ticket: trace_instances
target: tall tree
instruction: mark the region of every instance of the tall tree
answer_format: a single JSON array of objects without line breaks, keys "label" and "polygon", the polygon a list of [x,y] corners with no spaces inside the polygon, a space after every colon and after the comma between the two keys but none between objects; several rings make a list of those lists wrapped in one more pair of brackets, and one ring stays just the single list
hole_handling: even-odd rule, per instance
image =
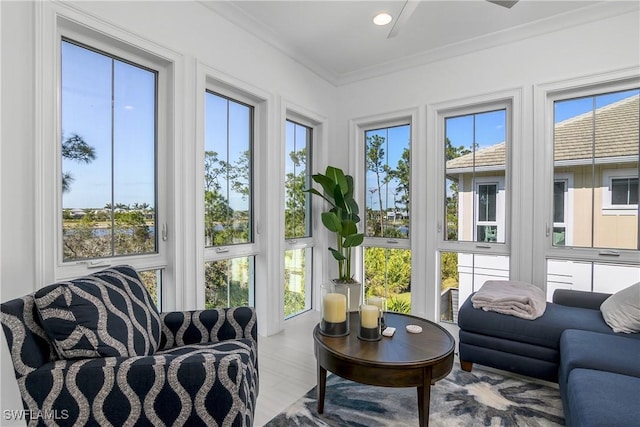
[{"label": "tall tree", "polygon": [[388,180],[396,180],[397,184],[395,189],[396,201],[400,203],[406,211],[409,207],[410,199],[410,148],[405,148],[402,153],[401,158],[398,162],[395,170],[388,170]]},{"label": "tall tree", "polygon": [[382,187],[384,178],[383,175],[387,170],[385,163],[385,152],[383,146],[385,142],[385,138],[378,135],[374,135],[370,137],[367,137],[366,146],[366,162],[367,170],[375,173],[377,190],[379,202],[380,224],[380,235],[382,236],[384,232],[384,210],[382,202]]},{"label": "tall tree", "polygon": [[286,203],[285,208],[285,238],[291,238],[303,236],[306,231],[305,215],[308,195],[304,190],[308,185],[307,179],[306,158],[306,147],[298,151],[293,151],[288,154],[294,166],[294,171],[299,171],[298,173],[292,172],[287,173],[285,180]]},{"label": "tall tree", "polygon": [[[95,148],[86,143],[82,137],[76,134],[73,134],[67,138],[62,138],[61,154],[63,159],[72,160],[81,163],[89,164],[96,158]],[[70,172],[62,172],[62,192],[68,192],[74,179]]]},{"label": "tall tree", "polygon": [[[458,181],[452,176],[447,176],[450,182],[447,194],[446,217],[447,215],[447,240],[457,240],[458,212],[458,204],[459,194]],[[448,136],[445,140],[445,151],[446,161],[448,161],[472,152],[472,150],[464,147],[464,145],[454,147]]]}]

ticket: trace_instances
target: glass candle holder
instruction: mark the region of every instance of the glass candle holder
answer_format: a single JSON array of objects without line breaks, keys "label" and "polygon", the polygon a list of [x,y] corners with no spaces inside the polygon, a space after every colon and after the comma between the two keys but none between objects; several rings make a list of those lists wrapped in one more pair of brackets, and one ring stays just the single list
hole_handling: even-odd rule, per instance
[{"label": "glass candle holder", "polygon": [[350,297],[348,288],[342,288],[338,289],[331,283],[321,285],[322,317],[320,324],[320,334],[334,337],[345,336],[349,334],[349,315],[348,310]]},{"label": "glass candle holder", "polygon": [[382,297],[375,296],[371,296],[367,298],[367,304],[371,305],[375,305],[379,309],[380,313],[380,317],[381,329],[385,329],[385,323],[384,314],[386,310],[386,298]]},{"label": "glass candle holder", "polygon": [[370,305],[361,305],[359,311],[360,324],[358,338],[365,341],[379,341],[382,337],[381,333],[380,312],[378,307],[374,305]]}]

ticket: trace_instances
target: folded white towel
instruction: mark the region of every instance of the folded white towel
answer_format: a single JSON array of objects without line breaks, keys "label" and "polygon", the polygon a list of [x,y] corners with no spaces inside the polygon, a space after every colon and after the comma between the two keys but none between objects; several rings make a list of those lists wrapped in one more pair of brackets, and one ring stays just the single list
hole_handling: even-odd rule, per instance
[{"label": "folded white towel", "polygon": [[506,314],[515,316],[530,320],[533,320],[543,315],[546,308],[546,299],[543,290],[533,284],[525,282],[508,280],[490,280],[485,282],[481,288],[472,296],[471,300],[474,308]]}]

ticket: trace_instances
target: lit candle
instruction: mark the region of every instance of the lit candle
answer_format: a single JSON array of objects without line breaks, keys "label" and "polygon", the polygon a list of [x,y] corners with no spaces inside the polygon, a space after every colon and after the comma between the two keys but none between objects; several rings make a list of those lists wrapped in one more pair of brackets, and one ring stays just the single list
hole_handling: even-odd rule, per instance
[{"label": "lit candle", "polygon": [[378,320],[380,311],[378,307],[374,305],[363,305],[360,310],[361,316],[361,327],[366,328],[378,328]]},{"label": "lit candle", "polygon": [[329,293],[323,296],[323,314],[325,322],[334,323],[346,322],[346,295],[337,293]]}]

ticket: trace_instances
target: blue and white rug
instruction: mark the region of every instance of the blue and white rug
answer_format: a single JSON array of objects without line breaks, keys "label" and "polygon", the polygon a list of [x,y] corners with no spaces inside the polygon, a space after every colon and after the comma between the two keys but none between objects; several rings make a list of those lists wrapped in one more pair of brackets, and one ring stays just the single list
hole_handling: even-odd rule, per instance
[{"label": "blue and white rug", "polygon": [[[520,377],[511,377],[475,366],[472,373],[461,371],[457,362],[449,376],[432,386],[431,393],[429,425],[446,427],[453,426],[521,426],[540,427],[564,425],[563,411],[559,391],[553,384],[525,380]],[[316,410],[316,388],[311,389],[308,393],[267,423],[267,427],[304,426],[392,426],[405,427],[418,425],[417,392],[415,388],[392,388],[368,386],[352,382],[331,374],[327,380],[324,413],[320,415]]]}]

